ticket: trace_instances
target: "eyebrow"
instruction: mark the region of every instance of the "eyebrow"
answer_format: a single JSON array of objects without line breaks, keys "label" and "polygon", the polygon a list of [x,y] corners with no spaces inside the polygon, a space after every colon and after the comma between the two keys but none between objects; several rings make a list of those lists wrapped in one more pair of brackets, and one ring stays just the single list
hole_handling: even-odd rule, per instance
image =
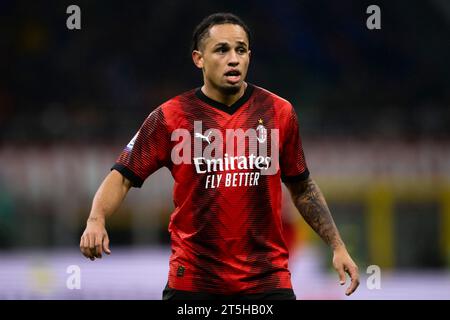
[{"label": "eyebrow", "polygon": [[237,41],[237,43],[246,47],[247,47],[247,43],[246,43],[243,41]]},{"label": "eyebrow", "polygon": [[[220,42],[218,43],[213,47],[227,46],[230,44],[227,42]],[[243,41],[237,41],[238,44],[243,46],[247,47],[247,44]]]}]

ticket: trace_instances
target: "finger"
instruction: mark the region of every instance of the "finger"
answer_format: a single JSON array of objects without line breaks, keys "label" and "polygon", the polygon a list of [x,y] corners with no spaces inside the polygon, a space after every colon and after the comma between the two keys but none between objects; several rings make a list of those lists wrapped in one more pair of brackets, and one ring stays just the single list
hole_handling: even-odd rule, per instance
[{"label": "finger", "polygon": [[350,285],[346,291],[345,295],[346,294],[348,296],[352,294],[357,288],[359,285],[359,281],[355,280],[352,280]]},{"label": "finger", "polygon": [[90,249],[94,248],[94,244],[91,240],[92,237],[90,235],[86,235],[86,245],[88,249]]},{"label": "finger", "polygon": [[343,268],[341,267],[337,269],[337,273],[338,271],[340,285],[344,285],[346,281],[346,276]]},{"label": "finger", "polygon": [[105,253],[109,255],[110,253],[111,255],[111,252],[109,246],[109,237],[106,235],[103,240],[103,248]]},{"label": "finger", "polygon": [[85,236],[83,236],[82,239],[82,249],[83,255],[87,258],[91,258],[91,255],[90,255],[88,238]]},{"label": "finger", "polygon": [[84,254],[83,252],[84,246],[84,239],[83,235],[80,239],[80,245],[79,243],[80,251]]},{"label": "finger", "polygon": [[91,251],[89,247],[87,247],[83,249],[83,253],[85,257],[93,261],[94,259],[94,258]]},{"label": "finger", "polygon": [[102,236],[97,236],[95,240],[95,247],[96,257],[98,258],[102,258]]},{"label": "finger", "polygon": [[83,255],[87,258],[89,258],[86,248],[87,247],[86,243],[86,239],[83,234],[82,238],[81,236],[80,245],[80,249]]},{"label": "finger", "polygon": [[359,275],[357,269],[353,268],[348,271],[348,272],[350,276],[351,280],[350,286],[348,288],[346,292],[347,297],[348,296],[352,294],[357,288],[359,285]]},{"label": "finger", "polygon": [[93,262],[95,259],[96,254],[95,251],[95,239],[93,235],[88,235],[87,238],[88,247],[87,250],[89,253],[89,257]]}]

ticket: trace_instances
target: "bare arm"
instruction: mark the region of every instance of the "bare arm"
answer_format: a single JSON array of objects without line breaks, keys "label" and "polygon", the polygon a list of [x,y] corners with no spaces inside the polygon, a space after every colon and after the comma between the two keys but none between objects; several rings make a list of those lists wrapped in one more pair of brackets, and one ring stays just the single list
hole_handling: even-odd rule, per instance
[{"label": "bare arm", "polygon": [[131,182],[118,172],[114,170],[112,170],[103,181],[96,193],[94,197],[91,211],[87,223],[86,228],[80,240],[80,249],[84,255],[92,260],[102,257],[102,251],[110,255],[109,240],[106,230],[105,225],[106,218],[113,214],[118,208],[123,201],[127,193],[131,187]]},{"label": "bare arm", "polygon": [[324,197],[318,185],[310,178],[304,181],[286,183],[294,203],[296,207],[305,220],[320,237],[332,248],[334,256],[333,259],[333,265],[339,274],[341,284],[345,284],[345,271],[349,274],[352,280],[349,288],[347,289],[346,294],[349,295],[355,291],[359,284],[359,279],[358,268],[351,258],[340,236]]},{"label": "bare arm", "polygon": [[305,220],[324,241],[334,250],[344,245],[332,217],[323,195],[318,186],[312,179],[307,179],[309,180],[292,183],[286,183],[295,205]]}]

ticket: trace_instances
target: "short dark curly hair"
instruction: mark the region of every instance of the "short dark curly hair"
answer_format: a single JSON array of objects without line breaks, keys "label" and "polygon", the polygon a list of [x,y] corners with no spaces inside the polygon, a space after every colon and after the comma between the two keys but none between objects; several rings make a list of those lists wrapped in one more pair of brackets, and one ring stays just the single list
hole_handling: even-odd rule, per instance
[{"label": "short dark curly hair", "polygon": [[198,24],[194,30],[192,38],[191,48],[191,52],[194,50],[199,50],[199,45],[201,42],[207,35],[211,27],[215,25],[228,24],[233,24],[241,26],[247,34],[248,40],[250,43],[251,34],[249,29],[245,23],[237,16],[231,13],[215,13],[210,15],[205,18]]}]

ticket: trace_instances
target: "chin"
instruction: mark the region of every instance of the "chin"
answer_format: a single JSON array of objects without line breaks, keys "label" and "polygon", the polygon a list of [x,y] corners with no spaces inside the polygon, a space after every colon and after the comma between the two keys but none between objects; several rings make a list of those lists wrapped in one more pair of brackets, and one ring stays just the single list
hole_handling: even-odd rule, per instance
[{"label": "chin", "polygon": [[239,82],[235,84],[228,84],[224,86],[221,87],[221,89],[224,93],[228,95],[237,94],[240,90],[242,88],[243,84],[242,82]]}]

